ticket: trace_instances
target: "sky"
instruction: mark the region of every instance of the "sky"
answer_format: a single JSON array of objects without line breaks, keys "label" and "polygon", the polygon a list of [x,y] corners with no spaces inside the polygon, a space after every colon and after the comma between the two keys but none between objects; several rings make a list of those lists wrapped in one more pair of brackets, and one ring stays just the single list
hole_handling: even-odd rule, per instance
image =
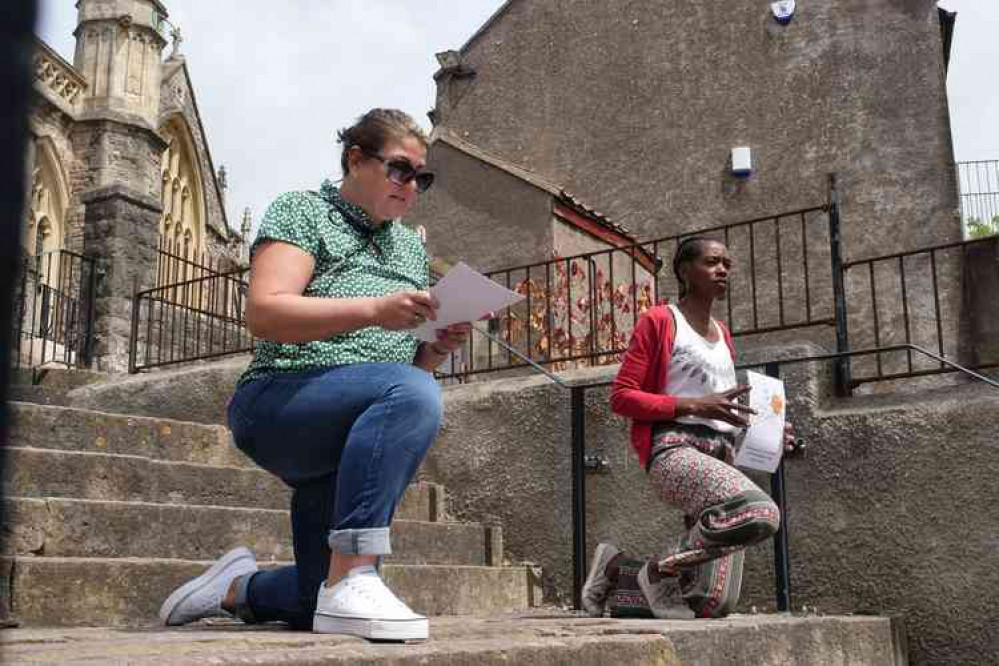
[{"label": "sky", "polygon": [[[426,112],[434,106],[435,52],[458,48],[503,4],[503,0],[326,0],[164,0],[172,24],[180,27],[183,35],[181,50],[187,60],[216,168],[225,164],[229,185],[227,203],[230,225],[238,229],[244,207],[252,210],[256,222],[274,196],[286,190],[317,188],[322,177],[338,175],[338,148],[333,139],[336,129],[345,127],[368,108],[390,105],[405,110],[429,130]],[[940,5],[958,13],[948,84],[956,160],[999,159],[999,86],[991,82],[999,56],[999,0],[942,0]],[[75,0],[42,0],[38,35],[71,63],[74,49]]]}]

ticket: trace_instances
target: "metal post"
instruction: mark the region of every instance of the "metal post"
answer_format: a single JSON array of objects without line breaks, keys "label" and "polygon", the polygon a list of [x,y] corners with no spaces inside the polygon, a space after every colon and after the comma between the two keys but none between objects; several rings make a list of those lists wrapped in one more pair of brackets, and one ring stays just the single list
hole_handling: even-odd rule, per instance
[{"label": "metal post", "polygon": [[128,362],[129,374],[137,374],[138,336],[140,319],[141,301],[141,297],[138,290],[138,281],[136,276],[133,285],[132,310],[131,313],[131,328],[130,332],[128,354]]},{"label": "metal post", "polygon": [[[776,604],[779,612],[787,612],[791,609],[790,590],[788,531],[787,524],[784,463],[783,459],[775,472],[771,477],[771,496],[780,513],[780,524],[777,532],[774,536],[774,562],[776,593]],[[770,362],[765,365],[765,372],[769,377],[780,378],[780,366],[778,362]]]},{"label": "metal post", "polygon": [[574,609],[582,610],[582,590],[586,573],[586,526],[585,503],[585,387],[573,386],[571,390],[571,427],[572,449],[572,514],[573,536],[573,593]]},{"label": "metal post", "polygon": [[[840,199],[837,187],[837,179],[835,174],[829,174],[829,221],[831,265],[836,327],[836,352],[849,352],[846,299],[844,278],[840,213]],[[841,397],[851,395],[851,371],[849,358],[843,358],[834,363],[834,381],[836,394]]]},{"label": "metal post", "polygon": [[97,259],[84,257],[81,261],[81,266],[87,269],[85,297],[83,299],[84,336],[81,348],[81,358],[77,366],[83,368],[91,368],[93,359],[94,322],[97,287]]}]

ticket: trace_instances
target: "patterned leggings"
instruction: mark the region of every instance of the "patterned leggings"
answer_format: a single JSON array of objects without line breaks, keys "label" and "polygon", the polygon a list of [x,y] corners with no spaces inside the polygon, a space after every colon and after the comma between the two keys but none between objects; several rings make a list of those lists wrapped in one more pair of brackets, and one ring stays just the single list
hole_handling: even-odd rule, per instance
[{"label": "patterned leggings", "polygon": [[731,457],[731,444],[725,437],[707,428],[682,426],[669,430],[657,431],[653,441],[657,454],[649,469],[650,479],[661,499],[683,511],[686,531],[672,543],[659,562],[660,572],[678,575],[683,598],[699,618],[724,617],[734,610],[740,595],[745,548],[771,537],[779,527],[779,511],[768,495],[744,475],[725,461]]}]

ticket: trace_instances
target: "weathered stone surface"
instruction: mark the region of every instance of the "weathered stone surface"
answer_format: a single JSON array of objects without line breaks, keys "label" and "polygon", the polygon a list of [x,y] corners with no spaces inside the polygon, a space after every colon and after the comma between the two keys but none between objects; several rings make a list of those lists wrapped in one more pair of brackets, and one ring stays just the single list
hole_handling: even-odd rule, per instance
[{"label": "weathered stone surface", "polygon": [[[238,544],[249,547],[260,561],[286,561],[294,559],[289,517],[286,511],[254,508],[56,499],[7,498],[4,503],[5,523],[2,536],[5,551],[17,555],[31,554],[58,557],[148,557],[211,560]],[[392,523],[393,554],[385,558],[388,563],[422,564],[495,565],[487,560],[487,545],[502,552],[501,536],[498,546],[486,542],[495,536],[480,525],[469,523],[428,522],[400,519]]]},{"label": "weathered stone surface", "polygon": [[318,664],[456,666],[619,666],[748,666],[834,666],[905,666],[905,654],[893,655],[891,621],[875,617],[821,617],[741,616],[719,621],[629,621],[503,616],[489,618],[432,618],[430,640],[419,645],[378,645],[342,636],[325,636],[222,624],[177,630],[119,631],[102,629],[44,630],[16,630],[0,633],[0,644],[11,664],[92,664],[126,660],[132,665],[170,664],[174,666],[193,666],[205,663],[298,666]]},{"label": "weathered stone surface", "polygon": [[239,376],[247,366],[248,360],[244,357],[224,361],[127,377],[115,382],[81,388],[69,393],[70,404],[83,408],[126,414],[136,414],[210,424],[223,424],[227,423],[226,410]]},{"label": "weathered stone surface", "polygon": [[228,430],[222,427],[85,410],[28,404],[15,404],[10,406],[13,424],[9,441],[12,446],[80,452],[133,455],[169,461],[251,468],[256,466],[232,444]]},{"label": "weathered stone surface", "polygon": [[[511,2],[461,49],[462,62],[478,74],[473,78],[440,77],[436,112],[438,125],[516,164],[562,184],[580,198],[647,239],[824,203],[827,173],[839,172],[844,198],[844,238],[848,260],[876,253],[887,247],[899,250],[959,238],[958,207],[937,2],[930,0],[837,0],[800,6],[790,26],[778,26],[765,3],[629,3],[562,4]],[[420,218],[436,255],[459,258],[467,248],[490,247],[493,231],[489,224],[462,225],[464,209],[456,206],[447,216]],[[730,174],[730,150],[739,145],[753,148],[754,175],[742,180]]]},{"label": "weathered stone surface", "polygon": [[[87,254],[98,258],[98,270],[104,274],[97,281],[94,300],[93,355],[96,369],[106,372],[122,373],[128,370],[132,312],[132,296],[138,291],[155,287],[157,250],[162,209],[158,200],[120,184],[91,190],[82,199],[85,206],[84,247]],[[109,131],[107,137],[122,137],[120,132]],[[159,144],[151,150],[161,152],[165,146]]]},{"label": "weathered stone surface", "polygon": [[147,457],[73,452],[12,447],[7,449],[7,477],[4,482],[5,496],[36,497],[58,497],[103,500],[137,501],[228,506],[254,506],[282,509],[288,506],[288,490],[277,478],[262,470],[239,467],[214,466],[152,460]]},{"label": "weathered stone surface", "polygon": [[8,399],[12,402],[25,402],[53,406],[66,406],[68,402],[65,392],[51,389],[44,386],[12,385],[8,391]]},{"label": "weathered stone surface", "polygon": [[[106,559],[99,558],[15,557],[13,569],[11,609],[15,617],[27,626],[142,626],[154,623],[159,605],[174,588],[202,572],[210,563],[175,559],[127,558]],[[485,615],[527,609],[526,568],[386,564],[381,571],[394,591],[417,611],[429,615]]]},{"label": "weathered stone surface", "polygon": [[974,363],[983,365],[999,363],[999,307],[996,307],[996,295],[999,291],[999,237],[968,247],[965,252],[964,281],[964,306],[969,315],[968,335],[972,349],[971,357]]},{"label": "weathered stone surface", "polygon": [[47,367],[31,369],[23,368],[12,370],[11,385],[37,385],[56,390],[67,391],[84,386],[108,381],[111,377],[105,374],[86,370],[66,369],[55,367]]}]

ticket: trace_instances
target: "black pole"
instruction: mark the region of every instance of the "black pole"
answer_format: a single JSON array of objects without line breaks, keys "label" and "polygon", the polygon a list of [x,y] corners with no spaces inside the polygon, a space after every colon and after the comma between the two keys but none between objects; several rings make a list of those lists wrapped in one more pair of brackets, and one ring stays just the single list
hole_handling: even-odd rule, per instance
[{"label": "black pole", "polygon": [[572,449],[572,514],[573,536],[573,601],[575,610],[582,610],[582,590],[585,578],[586,552],[585,480],[584,460],[585,456],[585,387],[573,386],[571,390],[571,427]]},{"label": "black pole", "polygon": [[[847,312],[843,265],[840,211],[840,200],[836,174],[829,174],[829,220],[831,264],[836,326],[836,352],[849,352]],[[834,381],[836,394],[841,397],[851,395],[851,372],[849,358],[843,358],[834,363]]]},{"label": "black pole", "polygon": [[[790,590],[789,559],[788,528],[787,523],[784,463],[782,459],[775,473],[771,475],[771,495],[780,512],[780,523],[778,531],[774,536],[774,561],[776,592],[776,604],[779,612],[785,612],[791,609]],[[768,376],[780,379],[780,365],[776,362],[770,362],[765,365],[765,372]]]},{"label": "black pole", "polygon": [[[6,92],[0,98],[0,442],[7,442],[8,432],[7,398],[12,356],[11,336],[13,325],[13,295],[20,265],[22,217],[26,196],[26,151],[29,132],[28,113],[32,89],[31,66],[35,50],[34,30],[36,15],[36,0],[21,0],[17,2],[6,2],[0,14],[0,88]],[[0,446],[0,478],[3,477],[3,457],[4,447]]]}]

